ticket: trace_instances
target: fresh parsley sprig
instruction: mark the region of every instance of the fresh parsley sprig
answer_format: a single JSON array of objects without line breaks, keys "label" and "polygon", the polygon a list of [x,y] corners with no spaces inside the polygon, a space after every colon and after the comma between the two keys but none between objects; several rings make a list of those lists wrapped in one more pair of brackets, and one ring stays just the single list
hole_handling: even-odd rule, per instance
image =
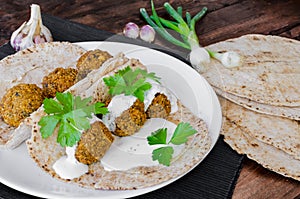
[{"label": "fresh parsley sprig", "polygon": [[145,70],[138,68],[134,70],[133,71],[131,67],[127,66],[126,68],[118,71],[112,76],[106,77],[103,79],[105,84],[109,87],[109,93],[112,95],[120,95],[118,94],[132,95],[136,97],[141,101],[143,102],[144,100],[144,93],[152,87],[150,83],[145,80],[149,79],[154,80],[154,81],[159,82],[160,78],[156,76],[153,72],[149,73]]},{"label": "fresh parsley sprig", "polygon": [[170,166],[170,164],[174,150],[172,146],[169,144],[180,145],[185,143],[188,141],[188,137],[197,133],[197,131],[188,123],[182,122],[177,125],[177,126],[170,140],[167,143],[167,128],[162,128],[157,130],[147,137],[148,143],[150,145],[154,145],[161,144],[166,145],[153,150],[152,155],[152,159],[153,161],[158,160],[159,163],[164,165],[166,166]]},{"label": "fresh parsley sprig", "polygon": [[65,93],[61,93],[57,92],[56,95],[56,100],[50,98],[46,98],[43,102],[44,106],[44,110],[47,115],[42,117],[38,124],[39,124],[42,138],[47,138],[53,134],[55,128],[58,128],[58,132],[57,141],[63,147],[67,146],[71,147],[77,143],[80,139],[81,131],[89,129],[91,127],[88,118],[92,118],[92,114],[107,114],[108,110],[103,103],[98,102],[93,104],[90,104],[92,97],[81,99],[81,96],[73,96],[70,92]]}]

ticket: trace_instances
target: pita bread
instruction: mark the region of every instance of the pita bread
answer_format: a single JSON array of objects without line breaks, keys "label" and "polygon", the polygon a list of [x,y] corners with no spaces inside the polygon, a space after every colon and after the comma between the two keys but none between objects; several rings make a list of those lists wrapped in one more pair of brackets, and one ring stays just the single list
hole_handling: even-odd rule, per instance
[{"label": "pita bread", "polygon": [[283,151],[288,154],[292,157],[296,159],[300,160],[300,124],[296,121],[284,118],[273,116],[263,114],[248,110],[227,100],[222,99],[220,100],[223,111],[223,115],[229,120],[233,123],[239,126],[242,131],[252,137],[260,141],[273,146]]},{"label": "pita bread", "polygon": [[[41,83],[44,76],[48,74],[58,67],[68,68],[69,67],[76,67],[77,59],[86,51],[77,45],[66,42],[51,42],[37,45],[16,53],[5,58],[0,61],[0,101],[7,91],[7,90],[20,83],[27,83],[36,84],[40,87],[42,87]],[[10,127],[0,117],[0,149],[13,149],[25,140],[30,137],[30,129],[23,123],[17,128]]]},{"label": "pita bread", "polygon": [[251,159],[257,162],[266,168],[285,176],[295,179],[300,181],[300,161],[295,159],[283,151],[270,145],[260,141],[252,137],[246,133],[238,126],[226,119],[223,125],[222,133],[224,137],[225,142],[229,144],[236,151],[241,154],[245,154]]},{"label": "pita bread", "polygon": [[299,87],[300,83],[300,56],[300,41],[285,38],[277,36],[271,36],[257,35],[246,35],[235,39],[231,39],[208,46],[208,49],[219,52],[234,51],[240,54],[243,58],[243,62],[242,66],[235,68],[226,68],[218,61],[212,58],[209,69],[203,75],[211,85],[222,90],[223,91],[256,102],[277,106],[283,106],[300,107],[300,91]]},{"label": "pita bread", "polygon": [[83,187],[95,189],[122,190],[135,189],[149,187],[180,176],[186,173],[198,163],[206,154],[210,148],[210,140],[207,127],[204,121],[193,115],[188,109],[181,105],[181,111],[180,111],[172,115],[167,119],[174,121],[180,119],[190,123],[198,132],[195,136],[191,137],[185,146],[184,153],[167,167],[161,165],[148,167],[138,167],[123,171],[106,171],[103,167],[100,162],[89,165],[89,172],[81,176],[81,177],[70,180],[61,179],[55,172],[51,166],[62,156],[65,155],[65,149],[60,146],[56,141],[56,136],[54,135],[47,139],[42,139],[39,131],[39,127],[36,123],[33,127],[31,139],[27,141],[28,150],[30,155],[41,168],[52,176],[63,181],[79,185]]},{"label": "pita bread", "polygon": [[218,95],[222,96],[227,99],[248,109],[257,112],[267,114],[277,116],[288,118],[294,120],[300,120],[300,107],[279,106],[274,106],[267,104],[260,103],[250,100],[249,99],[237,96],[230,93],[225,92],[218,88],[214,87],[213,89],[215,90]]},{"label": "pita bread", "polygon": [[[71,180],[65,180],[60,178],[51,167],[61,156],[65,155],[65,149],[56,142],[56,136],[54,135],[46,139],[42,139],[40,133],[37,123],[44,114],[42,108],[32,114],[31,121],[33,126],[31,139],[26,142],[28,149],[30,155],[41,168],[52,176],[63,181],[79,185],[86,188],[96,189],[117,190],[126,190],[143,188],[155,185],[180,176],[184,174],[199,163],[205,156],[209,150],[211,145],[211,141],[209,136],[207,127],[204,121],[196,116],[186,107],[179,103],[179,111],[169,116],[168,120],[175,122],[183,121],[188,122],[199,132],[190,138],[185,145],[184,152],[168,167],[162,165],[147,167],[144,166],[132,168],[125,171],[106,171],[103,167],[100,161],[89,166],[89,172],[78,178]],[[87,78],[70,88],[73,93],[83,96],[93,96],[94,100],[103,101],[107,97],[103,94],[102,83],[103,75],[114,73],[115,71],[127,66],[131,62],[131,66],[145,68],[137,60],[125,58],[123,54],[119,54],[118,56],[113,58],[99,69],[89,74]],[[122,64],[119,68],[115,63]]]},{"label": "pita bread", "polygon": [[134,69],[135,68],[137,68],[146,69],[146,68],[139,60],[135,59],[127,59],[123,53],[120,53],[115,56],[114,57],[109,59],[105,62],[102,65],[99,69],[91,71],[87,76],[87,77],[82,80],[78,82],[73,86],[68,89],[68,91],[77,96],[86,97],[92,96],[92,102],[101,101],[99,102],[104,102],[109,98],[108,89],[104,83],[103,78],[111,75],[118,71],[118,70],[123,69],[129,66]]}]

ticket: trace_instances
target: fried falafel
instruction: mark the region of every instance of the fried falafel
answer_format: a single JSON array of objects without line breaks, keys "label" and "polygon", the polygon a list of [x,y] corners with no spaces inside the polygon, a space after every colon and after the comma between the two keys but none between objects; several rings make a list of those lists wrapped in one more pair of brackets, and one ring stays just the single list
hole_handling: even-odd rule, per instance
[{"label": "fried falafel", "polygon": [[157,93],[149,106],[146,111],[147,117],[150,118],[167,118],[169,115],[171,111],[171,104],[166,95],[165,95],[161,93]]},{"label": "fried falafel", "polygon": [[88,51],[79,58],[76,66],[78,70],[78,74],[76,80],[77,82],[86,77],[88,73],[95,69],[97,69],[107,60],[112,57],[107,51],[103,51],[98,49],[94,50],[92,50]]},{"label": "fried falafel", "polygon": [[41,88],[34,84],[27,84],[21,83],[9,89],[2,99],[0,103],[0,113],[4,121],[5,122],[11,126],[16,127],[18,127],[21,122],[33,112],[39,108],[42,104],[44,99],[43,92]]},{"label": "fried falafel", "polygon": [[131,107],[123,112],[120,116],[115,119],[116,128],[114,132],[113,133],[118,136],[127,136],[132,135],[138,131],[144,124],[146,120],[146,114],[144,110],[144,103],[137,99]]},{"label": "fried falafel", "polygon": [[113,135],[111,133],[107,127],[100,121],[97,121],[92,124],[91,123],[91,128],[87,130],[88,131],[82,133],[81,137],[76,149],[75,154],[76,159],[80,162],[88,165],[99,161],[110,147],[114,139]]},{"label": "fried falafel", "polygon": [[43,79],[42,83],[44,96],[48,98],[52,98],[55,97],[57,91],[58,92],[63,92],[69,88],[70,87],[74,85],[76,81],[76,77],[78,73],[77,69],[71,68],[56,68],[56,69],[43,78]]}]

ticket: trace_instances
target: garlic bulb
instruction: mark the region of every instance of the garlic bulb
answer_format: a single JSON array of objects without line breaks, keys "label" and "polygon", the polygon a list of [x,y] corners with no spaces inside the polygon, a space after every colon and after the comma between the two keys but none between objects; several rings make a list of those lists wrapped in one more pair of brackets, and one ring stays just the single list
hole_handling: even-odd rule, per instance
[{"label": "garlic bulb", "polygon": [[11,46],[17,51],[25,49],[35,44],[39,44],[40,43],[53,41],[51,33],[48,28],[43,25],[41,15],[40,6],[36,4],[32,4],[31,7],[31,14],[30,18],[28,22],[25,21],[17,30],[13,32],[10,41]]}]

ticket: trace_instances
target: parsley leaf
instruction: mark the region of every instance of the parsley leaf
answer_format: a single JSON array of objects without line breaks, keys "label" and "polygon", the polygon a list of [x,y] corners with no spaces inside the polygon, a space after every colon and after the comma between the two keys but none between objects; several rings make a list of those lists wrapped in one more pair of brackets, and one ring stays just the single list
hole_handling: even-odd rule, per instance
[{"label": "parsley leaf", "polygon": [[173,135],[170,141],[172,143],[176,145],[179,145],[184,143],[187,142],[187,138],[192,135],[198,132],[188,123],[180,122],[182,123],[179,123],[175,130]]},{"label": "parsley leaf", "polygon": [[144,93],[151,88],[151,84],[145,80],[150,79],[159,82],[160,78],[155,75],[155,73],[149,73],[145,70],[138,68],[134,70],[132,70],[128,65],[127,67],[123,69],[116,72],[117,73],[112,76],[103,78],[105,84],[109,87],[109,93],[112,95],[124,94],[127,95],[132,95],[136,97],[141,101],[143,102],[144,100]]},{"label": "parsley leaf", "polygon": [[42,137],[43,138],[47,138],[52,135],[55,128],[60,120],[58,117],[52,116],[44,116],[44,118],[43,116],[39,122],[39,124],[42,128],[40,129]]},{"label": "parsley leaf", "polygon": [[158,160],[159,163],[164,165],[166,166],[170,166],[170,164],[174,150],[171,146],[164,146],[166,147],[161,147],[154,150],[153,149],[152,158],[155,162],[155,160]]},{"label": "parsley leaf", "polygon": [[62,146],[69,146],[71,147],[77,143],[80,139],[81,131],[86,130],[90,128],[90,122],[87,118],[92,118],[92,114],[106,114],[108,111],[104,104],[99,102],[93,103],[95,104],[90,104],[92,97],[81,99],[81,96],[74,96],[69,92],[67,93],[56,93],[56,97],[57,101],[53,99],[46,98],[43,102],[44,106],[44,110],[48,115],[42,117],[38,124],[39,124],[42,138],[47,138],[53,134],[54,130],[58,127],[57,142]]},{"label": "parsley leaf", "polygon": [[148,143],[149,145],[162,144],[166,144],[167,132],[167,128],[163,128],[159,129],[151,134],[152,135],[147,137]]},{"label": "parsley leaf", "polygon": [[57,100],[51,99],[46,98],[43,102],[44,102],[44,110],[47,114],[51,114],[60,113],[63,111],[63,105],[56,101]]},{"label": "parsley leaf", "polygon": [[153,150],[152,155],[152,159],[153,161],[158,160],[159,163],[165,165],[165,166],[169,166],[171,161],[174,150],[172,146],[170,146],[170,143],[176,145],[178,145],[186,143],[188,139],[188,137],[197,133],[197,131],[188,123],[180,122],[177,126],[169,142],[166,141],[167,137],[167,128],[162,128],[157,130],[147,137],[148,143],[149,145],[164,144],[165,146],[158,148]]}]

